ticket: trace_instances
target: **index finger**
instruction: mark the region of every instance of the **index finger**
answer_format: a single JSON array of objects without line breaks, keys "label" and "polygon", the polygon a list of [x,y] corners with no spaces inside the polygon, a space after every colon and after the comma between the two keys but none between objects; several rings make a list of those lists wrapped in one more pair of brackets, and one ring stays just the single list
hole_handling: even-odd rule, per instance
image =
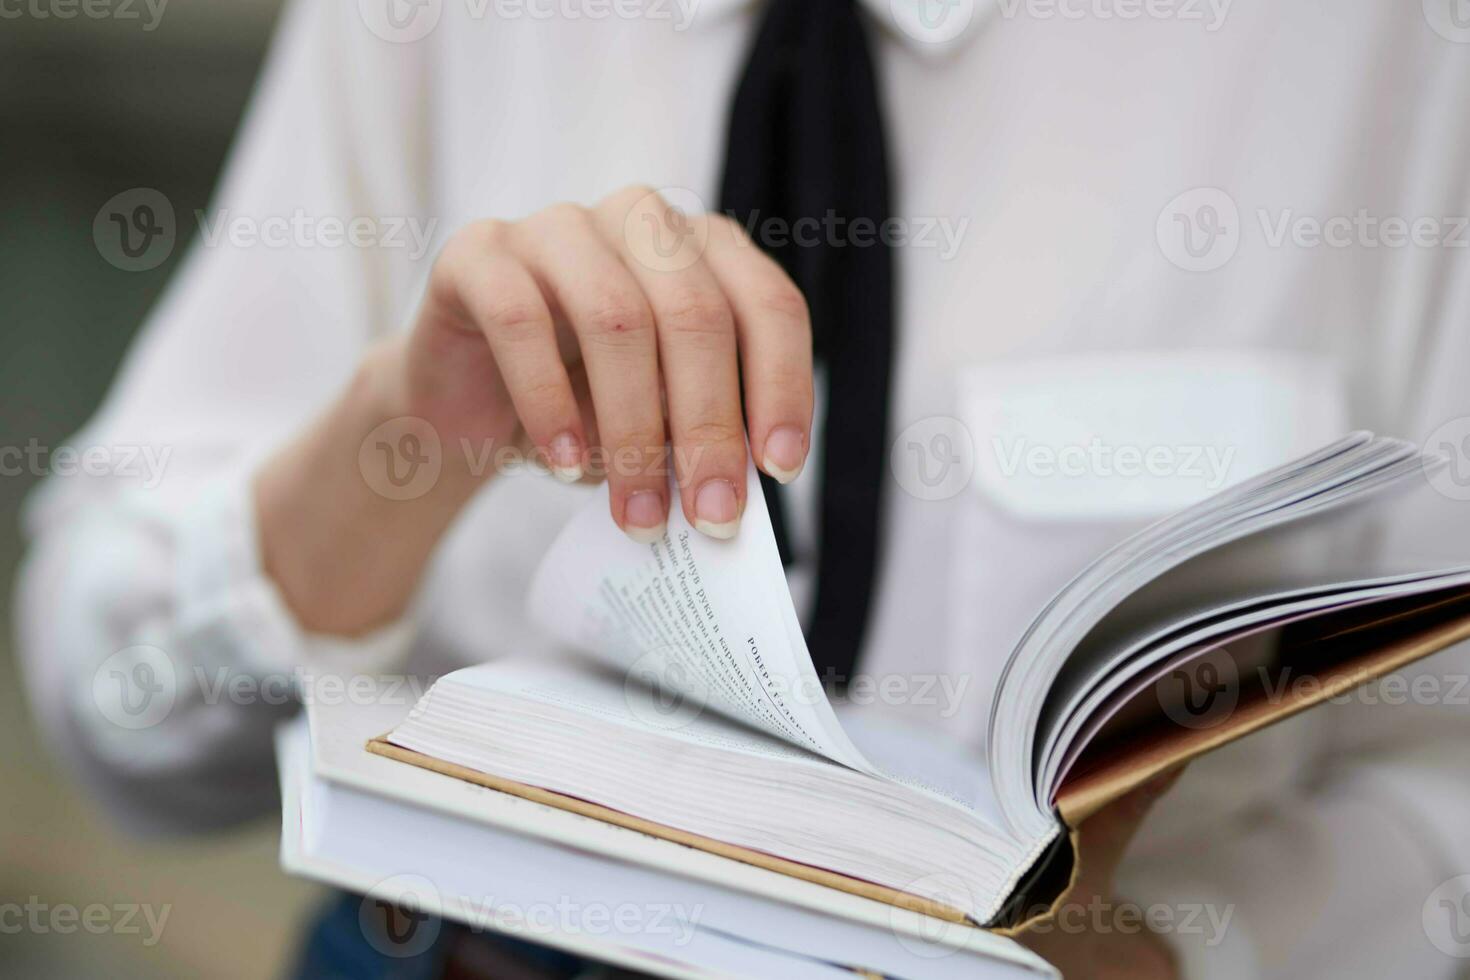
[{"label": "index finger", "polygon": [[729,301],[736,320],[747,428],[757,466],[781,483],[789,483],[801,472],[809,452],[813,405],[813,369],[811,321],[805,298],[783,269],[750,239],[738,222],[721,214],[704,217],[709,229],[703,258]]}]

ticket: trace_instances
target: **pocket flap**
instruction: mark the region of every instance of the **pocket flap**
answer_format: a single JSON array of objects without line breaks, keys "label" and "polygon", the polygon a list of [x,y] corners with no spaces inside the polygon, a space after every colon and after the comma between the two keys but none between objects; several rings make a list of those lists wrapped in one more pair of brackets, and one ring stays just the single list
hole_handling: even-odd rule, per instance
[{"label": "pocket flap", "polygon": [[1342,435],[1348,428],[1343,382],[1325,356],[1266,350],[1197,350],[1189,351],[1104,353],[994,362],[965,368],[959,380],[961,418],[975,440],[974,488],[1013,515],[1037,519],[1140,519],[1173,512],[1264,470],[1286,462]]}]

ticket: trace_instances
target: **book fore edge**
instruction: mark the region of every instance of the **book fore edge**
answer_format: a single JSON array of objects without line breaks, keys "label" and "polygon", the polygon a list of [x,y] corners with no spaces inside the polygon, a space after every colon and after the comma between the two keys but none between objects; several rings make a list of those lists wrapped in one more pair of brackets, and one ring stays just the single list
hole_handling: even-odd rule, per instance
[{"label": "book fore edge", "polygon": [[380,735],[365,745],[368,752],[500,792],[700,850],[750,865],[875,901],[910,912],[980,929],[985,928],[964,912],[951,906],[879,884],[722,841],[652,821],[575,797],[496,776],[435,758],[395,744]]}]

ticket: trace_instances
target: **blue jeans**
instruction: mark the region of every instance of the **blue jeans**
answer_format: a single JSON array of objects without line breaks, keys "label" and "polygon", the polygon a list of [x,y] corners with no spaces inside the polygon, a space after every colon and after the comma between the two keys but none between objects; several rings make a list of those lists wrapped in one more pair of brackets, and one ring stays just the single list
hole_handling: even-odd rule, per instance
[{"label": "blue jeans", "polygon": [[330,900],[310,927],[291,976],[300,980],[437,980],[450,976],[458,978],[515,976],[561,980],[598,975],[598,968],[582,959],[508,937],[479,932],[423,914],[394,913],[365,903],[363,897],[342,893]]}]

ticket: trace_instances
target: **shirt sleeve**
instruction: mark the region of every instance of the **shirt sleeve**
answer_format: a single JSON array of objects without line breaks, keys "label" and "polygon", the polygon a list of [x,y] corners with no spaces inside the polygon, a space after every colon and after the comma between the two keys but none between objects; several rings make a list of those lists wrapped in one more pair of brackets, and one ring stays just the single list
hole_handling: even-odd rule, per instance
[{"label": "shirt sleeve", "polygon": [[261,567],[249,482],[259,460],[306,424],[345,386],[367,346],[403,323],[428,261],[436,224],[426,217],[420,127],[425,101],[424,44],[395,44],[373,35],[356,15],[357,5],[296,0],[287,9],[220,187],[208,212],[177,215],[180,241],[194,235],[189,255],[136,341],[98,415],[69,443],[88,464],[63,475],[57,467],[27,503],[23,521],[30,545],[17,590],[18,642],[34,712],[49,741],[126,825],[150,831],[218,826],[266,812],[276,805],[270,735],[276,722],[296,708],[299,669],[350,664],[356,673],[387,669],[404,657],[412,630],[406,622],[354,640],[308,635],[301,630]]},{"label": "shirt sleeve", "polygon": [[[1186,978],[1400,976],[1443,978],[1462,976],[1470,957],[1470,819],[1470,644],[1460,644],[1354,693],[1252,737],[1190,767],[1175,791],[1213,802],[1202,808],[1165,798],[1141,830],[1120,885],[1135,900],[1207,907],[1231,918],[1226,930],[1166,931]],[[1470,330],[1470,276],[1463,251],[1442,248],[1416,278],[1424,287],[1402,301],[1407,321],[1429,325],[1422,330],[1387,331],[1386,347],[1399,350],[1404,372],[1382,372],[1379,398],[1399,407],[1379,427],[1449,456],[1449,467],[1431,479],[1435,489],[1375,528],[1373,547],[1387,547],[1424,569],[1470,563]]]}]

